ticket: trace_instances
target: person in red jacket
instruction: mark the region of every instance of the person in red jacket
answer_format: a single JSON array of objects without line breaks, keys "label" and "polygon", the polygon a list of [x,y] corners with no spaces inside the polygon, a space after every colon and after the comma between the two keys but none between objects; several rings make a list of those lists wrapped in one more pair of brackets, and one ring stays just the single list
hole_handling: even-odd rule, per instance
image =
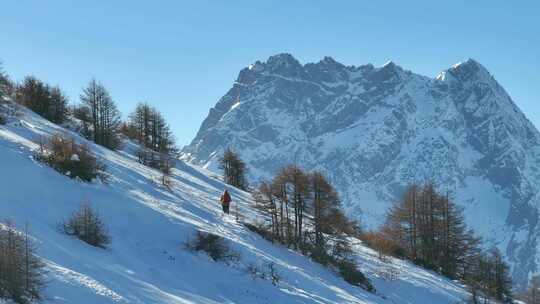
[{"label": "person in red jacket", "polygon": [[227,214],[229,214],[229,212],[230,204],[232,200],[228,190],[225,190],[223,194],[220,199],[221,205],[222,203],[223,212]]}]

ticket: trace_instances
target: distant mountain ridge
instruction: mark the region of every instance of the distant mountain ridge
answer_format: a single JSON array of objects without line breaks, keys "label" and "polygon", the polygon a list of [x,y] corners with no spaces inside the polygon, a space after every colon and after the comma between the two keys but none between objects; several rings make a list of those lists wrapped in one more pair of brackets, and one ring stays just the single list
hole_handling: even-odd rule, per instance
[{"label": "distant mountain ridge", "polygon": [[294,162],[308,169],[319,169],[326,173],[337,186],[349,214],[363,219],[365,224],[372,227],[381,222],[385,210],[398,198],[407,184],[432,180],[464,207],[468,224],[490,244],[500,247],[513,267],[514,280],[524,283],[530,274],[537,273],[540,259],[538,213],[540,182],[540,134],[484,66],[471,59],[443,71],[434,79],[405,70],[391,61],[379,68],[372,65],[346,66],[328,57],[316,63],[300,64],[291,54],[278,54],[263,62],[258,61],[241,71],[233,86],[210,111],[193,141],[182,150],[182,158],[211,169],[217,169],[217,159],[227,145],[238,151],[248,164],[250,178],[255,181],[270,177],[279,167]]}]

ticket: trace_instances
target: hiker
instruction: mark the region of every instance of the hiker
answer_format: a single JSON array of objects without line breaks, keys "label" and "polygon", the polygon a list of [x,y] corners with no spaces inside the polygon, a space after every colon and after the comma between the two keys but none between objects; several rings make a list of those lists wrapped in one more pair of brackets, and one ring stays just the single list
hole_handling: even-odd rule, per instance
[{"label": "hiker", "polygon": [[229,209],[231,201],[231,197],[227,189],[226,189],[220,199],[220,201],[222,205],[223,211],[225,214],[229,214]]}]

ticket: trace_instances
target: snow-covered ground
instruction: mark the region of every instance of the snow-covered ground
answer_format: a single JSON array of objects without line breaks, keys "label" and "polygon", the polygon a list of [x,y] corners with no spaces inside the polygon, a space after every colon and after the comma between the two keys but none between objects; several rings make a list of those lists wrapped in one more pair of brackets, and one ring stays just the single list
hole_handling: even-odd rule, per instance
[{"label": "snow-covered ground", "polygon": [[[21,108],[18,115],[9,119],[8,125],[0,125],[0,217],[14,220],[21,227],[27,222],[38,245],[38,254],[46,261],[49,283],[45,291],[46,303],[280,303],[454,303],[468,296],[462,286],[403,261],[392,259],[383,263],[372,250],[355,241],[354,247],[361,268],[374,283],[379,294],[372,294],[348,284],[333,272],[291,250],[269,243],[236,222],[234,215],[223,216],[217,199],[226,186],[208,171],[179,161],[173,171],[171,191],[159,184],[159,172],[138,164],[133,153],[136,147],[128,143],[121,152],[115,152],[90,144],[92,150],[106,166],[110,176],[108,184],[77,182],[36,161],[32,157],[40,137],[60,133],[69,134],[81,142],[85,141],[76,135],[39,117],[27,110]],[[104,218],[112,238],[112,245],[105,250],[92,247],[58,231],[57,224],[79,207],[82,202],[90,203]],[[183,249],[183,242],[199,229],[224,236],[241,255],[240,263],[231,266],[214,262],[202,254],[194,254]],[[274,262],[282,278],[277,287],[267,281],[254,280],[245,272],[248,264],[264,265],[269,262]],[[257,216],[251,206],[250,194],[231,189],[233,198],[233,214],[237,206],[243,219],[252,220]]]}]

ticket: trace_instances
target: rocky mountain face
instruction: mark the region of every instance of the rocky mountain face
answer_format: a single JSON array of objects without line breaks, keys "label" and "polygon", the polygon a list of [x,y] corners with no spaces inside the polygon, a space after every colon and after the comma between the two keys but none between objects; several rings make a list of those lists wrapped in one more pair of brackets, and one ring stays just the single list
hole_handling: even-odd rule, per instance
[{"label": "rocky mountain face", "polygon": [[269,178],[283,165],[295,163],[309,170],[321,170],[334,182],[350,215],[360,219],[366,227],[374,227],[381,223],[386,209],[398,198],[409,183],[433,181],[463,207],[469,225],[491,245],[501,247],[512,267],[515,280],[523,284],[531,274],[537,273],[540,260],[538,213],[540,198],[540,134],[488,71],[472,58],[445,70],[434,79],[410,72],[391,62],[381,67],[370,65],[346,66],[327,57],[317,63],[301,64],[288,53],[270,57],[266,62],[257,62],[242,70],[233,86],[210,111],[192,143],[183,149],[181,158],[211,169],[217,169],[217,160],[227,146],[236,150],[248,164],[251,182]]}]

